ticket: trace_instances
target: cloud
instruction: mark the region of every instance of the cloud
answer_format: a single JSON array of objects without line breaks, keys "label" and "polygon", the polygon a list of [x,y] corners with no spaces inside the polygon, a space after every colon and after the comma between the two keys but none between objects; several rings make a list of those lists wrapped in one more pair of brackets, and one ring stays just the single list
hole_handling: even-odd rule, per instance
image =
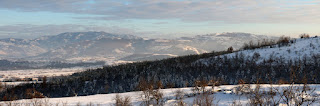
[{"label": "cloud", "polygon": [[168,24],[168,22],[157,22],[152,24],[158,24],[156,25],[163,24]]},{"label": "cloud", "polygon": [[19,25],[10,25],[0,26],[0,36],[3,38],[11,37],[26,38],[32,38],[42,36],[51,35],[55,35],[66,32],[73,32],[92,31],[104,31],[109,33],[122,34],[134,34],[139,33],[132,29],[124,28],[123,28],[116,26],[97,26],[77,25],[72,24],[58,25],[33,25],[25,24],[21,24]]},{"label": "cloud", "polygon": [[305,0],[301,1],[297,0],[0,0],[0,8],[3,8],[20,11],[46,11],[62,13],[90,14],[97,15],[102,15],[102,17],[77,17],[84,19],[114,20],[125,19],[178,19],[187,22],[197,22],[201,21],[204,22],[208,21],[230,23],[307,23],[320,23],[320,15],[319,1],[315,1]]}]

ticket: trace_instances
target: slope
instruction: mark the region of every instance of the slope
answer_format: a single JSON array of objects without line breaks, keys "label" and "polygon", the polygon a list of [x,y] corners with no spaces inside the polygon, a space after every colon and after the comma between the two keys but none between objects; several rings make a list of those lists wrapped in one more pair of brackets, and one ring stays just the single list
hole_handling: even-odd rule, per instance
[{"label": "slope", "polygon": [[[291,60],[292,61],[298,60],[305,61],[314,61],[316,62],[320,54],[320,38],[316,37],[312,37],[314,38],[293,39],[292,42],[294,43],[290,43],[286,46],[275,45],[269,46],[264,47],[251,50],[244,50],[224,55],[220,56],[221,57],[227,56],[229,58],[234,58],[238,57],[242,55],[245,57],[255,57],[255,61],[257,61],[257,63],[261,63],[264,61],[268,61],[281,62],[285,61],[287,62]],[[198,61],[204,63],[202,64],[206,64],[210,63],[210,59],[216,58],[218,57],[211,57],[213,58],[202,59]]]}]

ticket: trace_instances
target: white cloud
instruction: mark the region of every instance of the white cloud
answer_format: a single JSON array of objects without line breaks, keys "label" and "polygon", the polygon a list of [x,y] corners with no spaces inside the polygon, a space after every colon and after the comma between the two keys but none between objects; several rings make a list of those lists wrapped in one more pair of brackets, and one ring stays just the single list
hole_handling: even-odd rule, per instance
[{"label": "white cloud", "polygon": [[131,29],[123,28],[116,26],[97,26],[77,25],[70,24],[60,25],[36,25],[22,24],[20,25],[10,25],[0,26],[0,36],[3,38],[9,37],[28,38],[32,38],[42,36],[51,35],[55,35],[66,32],[80,32],[85,31],[83,32],[90,31],[104,31],[109,33],[122,34],[133,34],[138,33]]}]

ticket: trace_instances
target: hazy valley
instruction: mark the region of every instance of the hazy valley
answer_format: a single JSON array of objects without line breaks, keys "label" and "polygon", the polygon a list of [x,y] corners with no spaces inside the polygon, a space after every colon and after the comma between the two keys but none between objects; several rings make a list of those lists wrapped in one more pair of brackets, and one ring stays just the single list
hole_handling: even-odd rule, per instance
[{"label": "hazy valley", "polygon": [[[131,35],[112,34],[104,32],[77,32],[69,33],[70,32],[52,36],[47,36],[34,39],[16,39],[14,38],[0,39],[0,56],[2,60],[7,60],[13,62],[4,62],[1,64],[15,64],[17,68],[24,66],[26,69],[29,63],[31,68],[43,68],[51,66],[54,68],[60,68],[59,66],[53,67],[51,62],[74,63],[82,62],[84,63],[105,62],[105,65],[110,65],[119,63],[150,60],[155,60],[179,56],[185,55],[206,53],[214,51],[218,51],[225,50],[231,46],[235,49],[241,48],[245,42],[262,40],[265,39],[276,39],[276,37],[272,37],[260,35],[256,35],[247,33],[225,33],[217,34],[199,35],[192,37],[184,37],[173,39],[159,39],[143,38]],[[101,65],[101,63],[93,64],[94,65]],[[76,67],[81,65],[72,65]]]}]

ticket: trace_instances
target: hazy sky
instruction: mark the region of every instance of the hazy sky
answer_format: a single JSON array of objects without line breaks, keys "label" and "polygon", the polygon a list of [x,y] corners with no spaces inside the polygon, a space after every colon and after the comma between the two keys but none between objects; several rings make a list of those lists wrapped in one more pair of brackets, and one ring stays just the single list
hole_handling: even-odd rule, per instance
[{"label": "hazy sky", "polygon": [[320,0],[0,0],[0,37],[16,37],[27,38],[45,35],[53,35],[65,32],[88,31],[103,31],[113,33],[131,34],[152,37],[170,37],[187,36],[199,34],[230,32],[245,32],[257,34],[276,35],[287,35],[294,36],[303,33],[308,33],[313,35],[320,34]]}]

